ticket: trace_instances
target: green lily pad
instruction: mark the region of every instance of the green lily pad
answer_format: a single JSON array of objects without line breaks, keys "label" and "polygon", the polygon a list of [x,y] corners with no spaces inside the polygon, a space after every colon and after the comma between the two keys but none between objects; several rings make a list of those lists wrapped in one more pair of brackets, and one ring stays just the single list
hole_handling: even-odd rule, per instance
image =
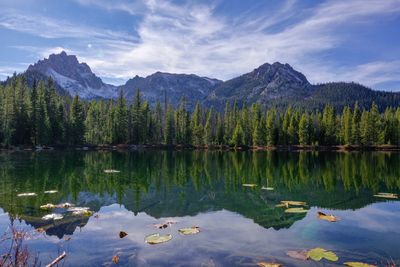
[{"label": "green lily pad", "polygon": [[319,261],[324,258],[327,260],[332,261],[336,261],[338,260],[338,256],[334,253],[330,251],[328,251],[322,248],[315,248],[308,251],[307,256],[312,259],[316,261]]},{"label": "green lily pad", "polygon": [[344,265],[352,267],[378,267],[375,265],[373,265],[360,262],[345,262]]},{"label": "green lily pad", "polygon": [[200,228],[195,226],[193,227],[187,228],[183,228],[178,230],[181,234],[186,235],[191,235],[196,234],[200,232]]},{"label": "green lily pad", "polygon": [[149,244],[158,244],[167,242],[171,240],[172,239],[172,235],[171,234],[161,235],[157,233],[153,234],[152,234],[145,237],[145,242]]},{"label": "green lily pad", "polygon": [[301,207],[302,208],[289,208],[285,210],[285,213],[306,213],[309,211],[305,209]]}]

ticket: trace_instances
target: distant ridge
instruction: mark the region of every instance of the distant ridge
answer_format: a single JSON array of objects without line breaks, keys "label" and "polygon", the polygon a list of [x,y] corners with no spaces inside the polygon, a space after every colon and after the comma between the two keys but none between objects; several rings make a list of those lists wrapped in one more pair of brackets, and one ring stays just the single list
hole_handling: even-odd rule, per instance
[{"label": "distant ridge", "polygon": [[290,105],[308,109],[318,109],[328,103],[338,108],[348,105],[353,105],[356,101],[363,107],[368,107],[375,101],[382,110],[388,106],[398,106],[400,102],[400,93],[376,91],[359,84],[339,82],[312,85],[303,74],[293,69],[290,65],[277,62],[272,64],[266,63],[243,75],[226,81],[205,77],[201,77],[194,74],[177,74],[157,72],[146,77],[135,76],[127,81],[124,85],[116,86],[105,83],[91,71],[90,67],[85,63],[80,63],[75,55],[68,55],[64,51],[58,54],[54,54],[29,66],[25,72],[21,73],[30,85],[35,81],[53,79],[59,92],[71,96],[77,95],[84,99],[115,99],[121,90],[130,101],[139,89],[144,97],[153,105],[157,102],[163,103],[165,97],[174,106],[178,105],[180,99],[184,98],[189,109],[193,109],[195,103],[199,102],[206,106],[212,106],[218,109],[222,109],[226,102],[236,102],[240,105],[246,104],[259,103],[266,107],[270,106],[285,107]]}]

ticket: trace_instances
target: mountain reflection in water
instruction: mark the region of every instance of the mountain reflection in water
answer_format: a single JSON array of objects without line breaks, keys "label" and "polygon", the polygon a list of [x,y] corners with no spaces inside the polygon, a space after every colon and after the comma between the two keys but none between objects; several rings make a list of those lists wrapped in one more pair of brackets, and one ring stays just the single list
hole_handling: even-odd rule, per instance
[{"label": "mountain reflection in water", "polygon": [[[373,152],[364,153],[306,152],[249,152],[181,151],[105,152],[51,151],[42,153],[18,152],[0,154],[0,207],[11,221],[15,219],[35,228],[43,228],[48,236],[55,236],[61,239],[66,235],[76,236],[78,226],[83,231],[88,223],[116,220],[115,224],[130,228],[128,221],[143,227],[164,218],[177,218],[197,225],[193,218],[202,223],[201,228],[213,221],[215,229],[217,224],[224,223],[231,231],[234,227],[246,233],[232,235],[238,243],[242,237],[244,244],[248,242],[258,243],[256,235],[264,229],[273,229],[277,239],[282,238],[297,227],[303,227],[301,233],[315,243],[315,231],[320,228],[311,226],[319,222],[315,218],[316,211],[330,209],[347,219],[341,225],[347,224],[355,216],[365,216],[361,211],[372,207],[380,212],[397,210],[400,202],[374,198],[376,192],[387,192],[398,193],[400,188],[400,154]],[[50,212],[41,210],[40,206],[47,203],[59,204],[65,202],[73,203],[80,207],[88,207],[101,217],[68,216],[56,221],[44,221],[42,217]],[[287,214],[284,208],[274,207],[282,200],[306,201],[311,211],[301,214]],[[319,241],[327,242],[323,237],[336,235],[337,239],[330,241],[341,243],[346,237],[351,238],[352,224],[340,234],[336,232],[318,236]],[[252,221],[252,232],[247,232],[242,228],[237,216]],[[374,252],[382,258],[389,256],[393,258],[400,257],[399,253],[377,252],[386,246],[382,245]],[[363,247],[368,240],[361,234],[352,241]],[[224,264],[232,260],[229,264],[237,265],[237,256],[225,256]],[[37,197],[18,197],[17,193],[36,192]],[[0,230],[4,230],[8,224],[3,215],[0,219]],[[84,257],[84,252],[91,253],[89,245],[76,254]],[[166,263],[149,259],[141,259],[146,262],[152,262],[158,266]],[[387,245],[400,245],[400,241],[393,241],[387,237]],[[399,217],[391,219],[388,223],[389,230],[391,223],[400,223]],[[242,187],[244,183],[258,184],[255,188]],[[119,169],[119,173],[104,173],[106,169]],[[254,258],[260,258],[261,251],[254,250]],[[44,194],[45,190],[59,190],[54,194]],[[272,191],[262,190],[262,186],[274,187]],[[127,248],[140,252],[140,247],[133,248],[131,243]],[[192,261],[203,264],[205,259]],[[338,230],[338,224],[328,228]],[[223,242],[227,251],[231,246]],[[154,229],[148,227],[147,232],[151,233]],[[276,249],[287,246],[281,243]],[[146,266],[140,262],[135,263]]]}]

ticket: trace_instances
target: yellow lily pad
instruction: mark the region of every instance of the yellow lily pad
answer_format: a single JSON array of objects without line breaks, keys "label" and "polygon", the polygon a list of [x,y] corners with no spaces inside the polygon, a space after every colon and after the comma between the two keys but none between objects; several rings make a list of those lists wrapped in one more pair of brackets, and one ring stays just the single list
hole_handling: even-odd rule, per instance
[{"label": "yellow lily pad", "polygon": [[172,235],[171,234],[161,235],[157,233],[153,234],[152,234],[145,237],[145,242],[149,244],[158,244],[170,241],[172,239]]},{"label": "yellow lily pad", "polygon": [[373,265],[360,262],[345,262],[344,265],[352,267],[378,267],[375,265]]},{"label": "yellow lily pad", "polygon": [[375,197],[382,198],[393,199],[397,199],[399,198],[397,194],[391,193],[381,193],[381,192],[373,196]]},{"label": "yellow lily pad", "polygon": [[281,201],[282,204],[286,204],[292,206],[306,206],[307,204],[306,202],[298,201],[288,201],[284,200],[286,201]]},{"label": "yellow lily pad", "polygon": [[247,187],[257,187],[257,184],[242,184],[242,186]]},{"label": "yellow lily pad", "polygon": [[56,208],[56,205],[48,203],[49,204],[42,205],[41,204],[40,209],[45,210],[50,210]]},{"label": "yellow lily pad", "polygon": [[183,228],[178,230],[179,232],[180,233],[184,235],[191,235],[196,234],[200,232],[200,228],[195,226],[193,227],[187,228]]},{"label": "yellow lily pad", "polygon": [[305,209],[301,207],[302,208],[289,208],[285,210],[285,213],[306,213],[309,211]]},{"label": "yellow lily pad", "polygon": [[288,208],[290,206],[287,204],[280,203],[280,204],[275,205],[275,207],[284,207]]},{"label": "yellow lily pad", "polygon": [[278,263],[264,262],[258,262],[257,265],[261,267],[283,267],[283,265]]},{"label": "yellow lily pad", "polygon": [[337,261],[338,259],[337,255],[334,253],[330,251],[328,251],[322,248],[315,248],[308,251],[307,256],[311,259],[316,260],[314,261],[319,261],[324,258],[327,260],[332,261]]},{"label": "yellow lily pad", "polygon": [[331,222],[336,222],[340,220],[340,218],[333,215],[328,215],[322,212],[318,212],[318,218]]}]

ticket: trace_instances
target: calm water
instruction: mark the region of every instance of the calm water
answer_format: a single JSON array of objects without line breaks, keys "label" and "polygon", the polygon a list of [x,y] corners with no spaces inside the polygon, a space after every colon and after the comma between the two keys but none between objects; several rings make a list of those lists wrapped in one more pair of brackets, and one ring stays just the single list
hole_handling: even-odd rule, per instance
[{"label": "calm water", "polygon": [[[338,266],[347,261],[363,261],[382,265],[391,259],[400,265],[400,201],[379,200],[372,195],[378,192],[400,193],[400,154],[396,153],[270,152],[166,152],[162,151],[125,153],[121,152],[49,152],[36,153],[22,152],[0,154],[0,233],[6,231],[12,220],[19,229],[24,229],[32,233],[31,238],[26,243],[31,251],[38,253],[42,264],[47,264],[62,251],[67,251],[65,266],[110,266],[112,255],[120,255],[120,265],[133,266],[254,266],[259,261],[276,261],[288,266]],[[78,206],[90,207],[97,216],[85,217],[67,216],[58,221],[45,221],[40,218],[49,212],[39,210],[39,206],[48,203],[57,204],[70,201]],[[310,249],[319,246],[334,251],[340,258],[336,264],[297,261],[285,255],[288,250]],[[305,214],[286,214],[283,208],[274,207],[282,200],[307,201],[310,210]],[[156,233],[172,233],[173,239],[165,244],[151,245],[144,243],[145,235]],[[316,216],[317,210],[341,216],[341,222],[331,223],[319,220]],[[180,227],[200,226],[202,232],[196,235],[182,236],[177,231]],[[162,230],[155,229],[152,224],[165,222],[172,219],[178,223]],[[36,192],[37,197],[17,197],[17,193]],[[259,184],[257,188],[243,188],[242,183]],[[117,169],[121,173],[105,174],[104,169]],[[129,234],[121,240],[118,235],[121,229]],[[36,233],[35,228],[46,228],[46,234]],[[274,191],[260,190],[261,186],[274,187]],[[44,194],[44,190],[59,190],[56,194]],[[0,247],[0,253],[4,254],[4,247]]]}]

